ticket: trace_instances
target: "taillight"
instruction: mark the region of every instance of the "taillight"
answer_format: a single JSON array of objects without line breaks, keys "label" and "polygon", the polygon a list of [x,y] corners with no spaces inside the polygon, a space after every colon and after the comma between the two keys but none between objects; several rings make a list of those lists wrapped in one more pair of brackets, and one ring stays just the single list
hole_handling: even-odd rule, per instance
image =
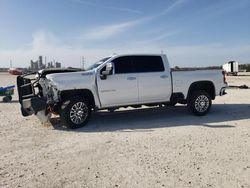
[{"label": "taillight", "polygon": [[223,69],[222,73],[223,75],[223,80],[225,84],[227,84],[226,77],[226,73]]}]

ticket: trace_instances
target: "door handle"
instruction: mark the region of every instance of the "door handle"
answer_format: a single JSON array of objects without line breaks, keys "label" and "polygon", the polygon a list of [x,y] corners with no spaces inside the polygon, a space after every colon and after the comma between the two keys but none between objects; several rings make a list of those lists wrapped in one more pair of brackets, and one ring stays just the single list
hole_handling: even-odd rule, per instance
[{"label": "door handle", "polygon": [[136,80],[136,77],[127,77],[127,80]]},{"label": "door handle", "polygon": [[163,79],[168,78],[168,75],[162,75],[159,77]]}]

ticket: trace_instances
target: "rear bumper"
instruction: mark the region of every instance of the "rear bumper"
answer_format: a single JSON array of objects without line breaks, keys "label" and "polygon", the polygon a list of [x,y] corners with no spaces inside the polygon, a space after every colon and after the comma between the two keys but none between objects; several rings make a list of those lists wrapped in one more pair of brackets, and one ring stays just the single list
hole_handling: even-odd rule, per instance
[{"label": "rear bumper", "polygon": [[35,94],[35,90],[31,79],[27,78],[26,78],[23,76],[18,76],[17,79],[17,87],[19,99],[19,103],[21,104],[21,111],[23,116],[28,116],[34,114],[35,114],[40,111],[46,109],[46,101],[45,99],[40,97]]},{"label": "rear bumper", "polygon": [[226,88],[228,87],[222,87],[220,91],[220,96],[226,95],[227,93],[226,92]]}]

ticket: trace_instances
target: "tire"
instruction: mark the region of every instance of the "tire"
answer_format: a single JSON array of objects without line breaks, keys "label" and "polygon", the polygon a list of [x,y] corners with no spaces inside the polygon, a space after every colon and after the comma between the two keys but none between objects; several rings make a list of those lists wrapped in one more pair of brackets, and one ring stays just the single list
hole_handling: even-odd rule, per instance
[{"label": "tire", "polygon": [[202,90],[197,90],[199,91],[194,91],[189,99],[188,103],[188,107],[191,112],[195,115],[199,116],[203,116],[207,114],[209,111],[211,107],[212,103],[211,97],[210,96],[207,92]]},{"label": "tire", "polygon": [[7,103],[10,102],[11,102],[12,98],[12,96],[7,96],[3,97],[3,102]]},{"label": "tire", "polygon": [[91,116],[91,109],[89,104],[87,100],[83,98],[71,98],[62,105],[61,108],[60,117],[62,121],[67,127],[71,129],[75,129],[83,127],[87,124]]}]

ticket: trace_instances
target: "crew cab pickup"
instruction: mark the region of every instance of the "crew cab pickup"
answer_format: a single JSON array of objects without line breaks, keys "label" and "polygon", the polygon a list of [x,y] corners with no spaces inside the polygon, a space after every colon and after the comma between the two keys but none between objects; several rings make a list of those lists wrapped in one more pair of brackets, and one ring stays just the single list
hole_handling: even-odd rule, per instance
[{"label": "crew cab pickup", "polygon": [[51,114],[58,114],[68,128],[78,128],[86,125],[90,118],[91,112],[105,109],[113,111],[121,107],[141,107],[142,105],[151,106],[173,106],[178,103],[186,105],[193,114],[200,116],[207,114],[215,97],[219,95],[224,95],[227,84],[225,79],[225,75],[222,70],[187,70],[171,71],[167,57],[165,54],[134,54],[130,55],[115,55],[105,58],[90,66],[87,70],[63,69],[40,70],[36,75],[35,80],[31,75],[17,76],[17,83],[22,115],[27,116],[34,114],[38,116],[44,121],[49,119]]}]

